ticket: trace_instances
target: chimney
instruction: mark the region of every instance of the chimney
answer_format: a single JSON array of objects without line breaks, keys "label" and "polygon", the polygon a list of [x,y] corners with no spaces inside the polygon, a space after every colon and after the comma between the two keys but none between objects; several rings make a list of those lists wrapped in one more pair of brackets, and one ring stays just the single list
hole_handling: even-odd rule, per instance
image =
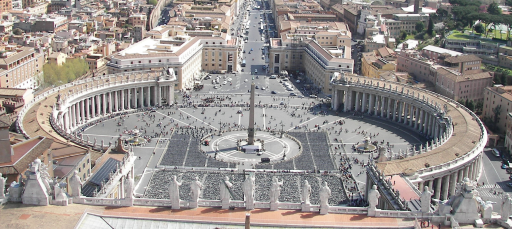
[{"label": "chimney", "polygon": [[381,13],[377,13],[377,26],[381,26]]},{"label": "chimney", "polygon": [[416,14],[420,13],[421,9],[421,4],[420,0],[415,0],[414,7],[414,13]]}]

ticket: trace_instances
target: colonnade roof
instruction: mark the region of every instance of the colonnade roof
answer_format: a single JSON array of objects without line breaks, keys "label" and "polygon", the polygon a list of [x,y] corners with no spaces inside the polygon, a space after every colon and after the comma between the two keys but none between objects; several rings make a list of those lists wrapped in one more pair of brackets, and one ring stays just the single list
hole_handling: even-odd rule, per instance
[{"label": "colonnade roof", "polygon": [[[448,162],[452,161],[469,153],[481,143],[485,144],[487,140],[485,130],[482,123],[474,114],[462,107],[455,101],[430,91],[398,83],[375,79],[371,79],[354,75],[345,74],[344,76],[338,75],[338,81],[333,81],[334,85],[341,83],[340,79],[344,77],[349,86],[361,87],[362,91],[371,93],[372,89],[377,90],[380,88],[383,92],[387,92],[391,96],[403,97],[403,102],[408,98],[414,98],[419,103],[423,103],[423,96],[432,105],[437,105],[439,110],[443,110],[446,104],[446,112],[445,117],[451,117],[453,128],[453,133],[447,142],[430,151],[419,154],[402,159],[383,162],[376,164],[379,170],[383,171],[387,175],[392,175],[403,174],[410,175],[415,173],[419,170],[444,164]],[[388,89],[391,85],[391,91]]]}]

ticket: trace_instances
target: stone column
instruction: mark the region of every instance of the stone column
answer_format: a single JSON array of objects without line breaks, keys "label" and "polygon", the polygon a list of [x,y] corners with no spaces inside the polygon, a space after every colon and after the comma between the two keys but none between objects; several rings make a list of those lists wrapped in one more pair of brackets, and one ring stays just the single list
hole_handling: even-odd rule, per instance
[{"label": "stone column", "polygon": [[359,103],[360,105],[359,100],[359,92],[356,91],[355,94],[356,92],[355,101],[355,110],[358,111],[359,111]]},{"label": "stone column", "polygon": [[100,114],[101,110],[101,105],[100,100],[101,94],[96,96],[95,95],[96,101],[96,116]]},{"label": "stone column", "polygon": [[380,97],[380,106],[381,106],[380,111],[380,115],[383,119],[384,117],[385,101],[385,97],[381,96]]},{"label": "stone column", "polygon": [[367,93],[363,92],[362,95],[362,107],[361,112],[364,113],[366,112],[367,104]]},{"label": "stone column", "polygon": [[119,95],[118,97],[119,91],[115,91],[113,92],[114,94],[114,112],[120,111],[119,110]]},{"label": "stone column", "polygon": [[157,87],[159,86],[153,86],[153,106],[156,106],[157,102],[158,102],[157,97]]},{"label": "stone column", "polygon": [[163,105],[162,104],[161,99],[162,96],[161,95],[161,86],[159,85],[155,88],[157,88],[157,101],[159,106]]},{"label": "stone column", "polygon": [[89,120],[90,110],[89,99],[91,98],[88,98],[85,100],[86,104],[85,102],[86,114],[86,120]]},{"label": "stone column", "polygon": [[419,182],[418,185],[418,190],[421,192],[423,192],[424,184],[424,182]]},{"label": "stone column", "polygon": [[124,103],[125,97],[124,93],[125,89],[122,89],[121,92],[121,101],[120,99],[121,104],[120,108],[122,108],[119,110],[124,111],[125,107],[125,101]]},{"label": "stone column", "polygon": [[402,117],[404,102],[399,101],[399,106],[398,115],[397,119],[398,117],[398,122],[401,123],[402,121]]},{"label": "stone column", "polygon": [[85,107],[84,100],[80,101],[80,110],[81,116],[80,114],[81,118],[81,124],[85,123]]},{"label": "stone column", "polygon": [[65,132],[67,132],[67,119],[66,121],[67,117],[67,113],[64,112],[62,115],[62,124],[61,122],[62,130]]},{"label": "stone column", "polygon": [[381,103],[381,101],[378,95],[374,95],[374,116],[378,116],[379,114],[379,109],[381,106],[380,101]]},{"label": "stone column", "polygon": [[433,186],[434,180],[435,179],[432,179],[428,181],[428,186],[431,191],[435,190],[434,189],[434,184]]},{"label": "stone column", "polygon": [[146,92],[146,104],[147,102],[146,106],[148,107],[151,107],[151,90],[150,90],[151,88],[152,87],[148,86]]},{"label": "stone column", "polygon": [[167,96],[168,100],[167,101],[168,105],[171,105],[173,103],[174,97],[174,89],[172,85],[171,85],[166,88],[168,88],[167,91]]},{"label": "stone column", "polygon": [[458,172],[457,183],[463,182],[462,181],[464,177],[463,173],[463,169],[459,169]]},{"label": "stone column", "polygon": [[387,101],[386,117],[387,119],[391,119],[391,108],[392,102],[393,100],[389,97],[388,96]]},{"label": "stone column", "polygon": [[415,107],[411,104],[410,103],[409,118],[409,124],[407,124],[411,127],[413,127],[413,123],[415,116]]},{"label": "stone column", "polygon": [[113,108],[113,101],[112,97],[114,93],[115,92],[110,92],[108,98],[108,108],[109,106],[108,113],[111,114],[112,114]]},{"label": "stone column", "polygon": [[251,85],[250,110],[249,117],[248,138],[248,145],[254,145],[254,138],[255,134],[254,123],[254,115],[255,105],[254,107],[255,101],[255,85],[253,82]]},{"label": "stone column", "polygon": [[138,108],[142,108],[144,107],[143,92],[143,87],[139,87],[139,95],[138,104]]},{"label": "stone column", "polygon": [[453,195],[455,192],[455,190],[457,182],[458,172],[456,171],[457,172],[453,172],[450,176],[450,180],[449,195]]},{"label": "stone column", "polygon": [[449,184],[450,176],[448,175],[443,177],[443,183],[442,187],[441,200],[447,200],[449,197],[448,190],[449,192]]},{"label": "stone column", "polygon": [[392,118],[392,121],[396,121],[398,117],[397,116],[397,105],[398,101],[394,99],[393,100],[393,110],[391,118]]},{"label": "stone column", "polygon": [[434,192],[435,199],[440,199],[441,189],[442,181],[442,177],[438,178],[436,178],[435,193]]}]

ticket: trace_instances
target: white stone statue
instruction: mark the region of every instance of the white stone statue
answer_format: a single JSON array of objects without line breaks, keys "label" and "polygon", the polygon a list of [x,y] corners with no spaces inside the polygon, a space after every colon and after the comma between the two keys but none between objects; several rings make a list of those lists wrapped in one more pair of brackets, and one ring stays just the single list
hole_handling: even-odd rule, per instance
[{"label": "white stone statue", "polygon": [[501,219],[506,221],[507,220],[509,219],[510,213],[512,206],[512,200],[507,192],[505,195],[503,195],[501,206]]},{"label": "white stone statue", "polygon": [[77,197],[81,196],[81,190],[83,183],[82,183],[77,170],[76,171],[75,169],[74,174],[69,180],[71,190],[72,194],[72,197]]},{"label": "white stone statue", "polygon": [[279,202],[279,198],[281,189],[282,184],[283,186],[283,181],[279,182],[277,177],[275,175],[272,179],[272,182],[270,192],[270,202],[273,203],[277,203]]},{"label": "white stone statue", "polygon": [[230,182],[229,181],[229,177],[227,176],[226,175],[224,179],[220,184],[220,198],[221,202],[225,203],[229,203],[231,197],[230,188],[234,185]]},{"label": "white stone statue", "polygon": [[324,182],[324,185],[320,188],[320,192],[319,196],[320,200],[320,208],[321,210],[324,209],[328,210],[329,206],[328,200],[331,195],[331,190],[328,186],[327,182]]},{"label": "white stone statue", "polygon": [[430,212],[430,208],[431,198],[433,194],[433,192],[429,191],[429,187],[425,185],[424,190],[420,197],[421,207],[421,211],[422,213],[426,213]]},{"label": "white stone statue", "polygon": [[243,184],[243,188],[246,204],[246,209],[254,209],[254,204],[255,184],[255,179],[254,174],[249,174],[249,175],[246,179]]},{"label": "white stone statue", "polygon": [[375,185],[373,185],[371,190],[369,191],[368,195],[369,209],[376,209],[377,206],[379,201],[380,195],[380,194],[377,189],[377,186]]},{"label": "white stone statue", "polygon": [[203,184],[200,182],[198,177],[196,176],[194,181],[190,183],[191,197],[191,201],[194,202],[198,202],[199,196],[200,198],[201,191],[203,187]]},{"label": "white stone statue", "polygon": [[310,204],[310,200],[311,186],[307,180],[305,180],[304,183],[302,190],[302,200],[304,204]]},{"label": "white stone statue", "polygon": [[5,185],[7,178],[3,178],[2,175],[2,173],[0,173],[0,189],[1,187],[0,194],[0,199],[4,199],[5,197]]},{"label": "white stone statue", "polygon": [[129,199],[133,198],[134,185],[134,181],[133,178],[129,177],[131,178],[125,179],[125,198],[129,198]]},{"label": "white stone statue", "polygon": [[172,180],[170,183],[169,188],[169,194],[171,202],[171,205],[173,209],[179,209],[180,199],[179,187],[182,185],[182,182],[178,182],[177,180],[177,176],[175,175],[173,175]]},{"label": "white stone statue", "polygon": [[63,192],[58,183],[55,183],[54,187],[55,199],[57,201],[66,201],[67,203],[68,198],[66,194]]}]

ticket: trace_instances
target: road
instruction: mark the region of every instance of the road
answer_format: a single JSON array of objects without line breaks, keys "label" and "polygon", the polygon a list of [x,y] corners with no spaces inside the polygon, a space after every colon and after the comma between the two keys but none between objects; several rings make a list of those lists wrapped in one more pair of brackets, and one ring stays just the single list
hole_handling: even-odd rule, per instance
[{"label": "road", "polygon": [[484,201],[488,201],[497,202],[494,205],[494,211],[499,212],[501,207],[500,204],[502,193],[512,193],[512,188],[506,185],[511,182],[507,173],[505,169],[501,169],[502,159],[492,154],[492,149],[488,148],[484,150],[483,161],[483,169],[480,178],[478,182],[479,185],[477,189],[481,197]]}]

